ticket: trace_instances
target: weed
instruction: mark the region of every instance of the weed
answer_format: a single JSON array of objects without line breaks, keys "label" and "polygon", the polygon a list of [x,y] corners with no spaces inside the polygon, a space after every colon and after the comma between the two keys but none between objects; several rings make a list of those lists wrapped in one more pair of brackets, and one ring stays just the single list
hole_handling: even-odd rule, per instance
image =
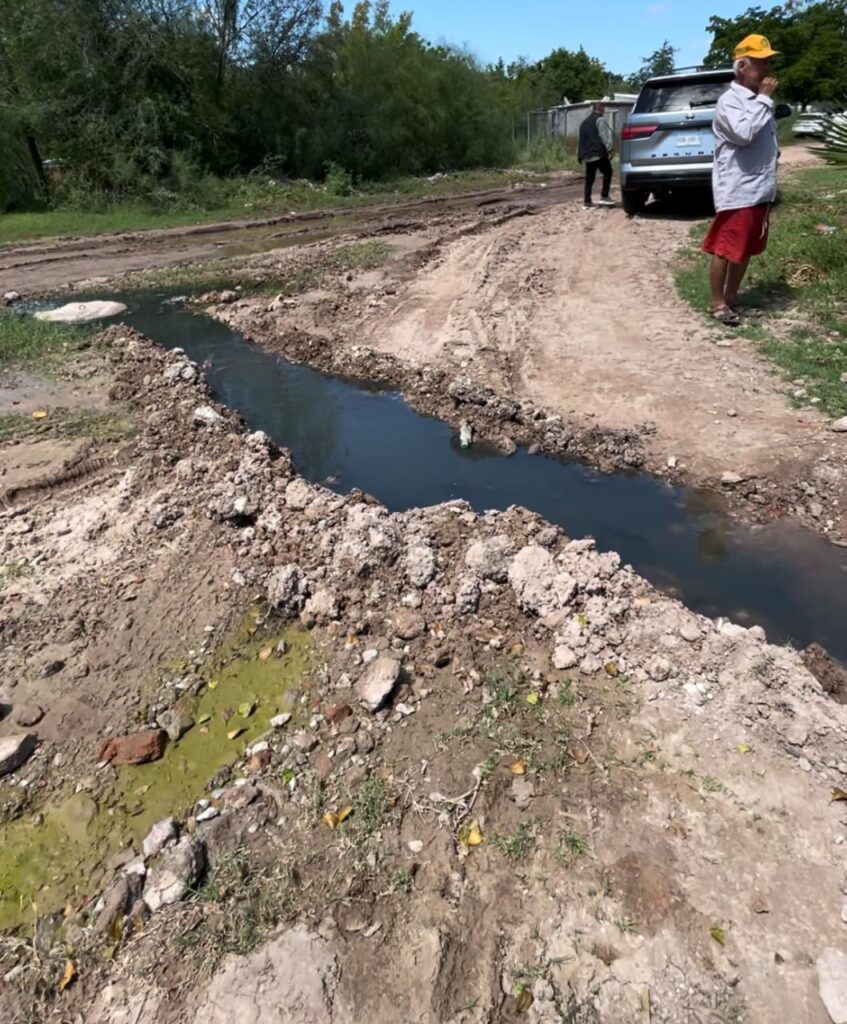
[{"label": "weed", "polygon": [[615,923],[621,934],[630,934],[636,932],[636,922],[629,918],[620,918]]},{"label": "weed", "polygon": [[571,706],[576,703],[577,698],[573,691],[573,685],[571,680],[568,679],[563,681],[558,685],[556,697],[558,704],[564,707]]},{"label": "weed", "polygon": [[101,328],[87,326],[72,326],[41,321],[9,311],[0,310],[0,367],[13,365],[45,372],[54,368],[69,351],[75,351]]},{"label": "weed", "polygon": [[579,834],[572,831],[561,831],[556,846],[556,855],[560,862],[570,863],[577,857],[587,854],[590,848],[587,838]]},{"label": "weed", "polygon": [[399,894],[406,894],[410,893],[413,887],[413,877],[411,871],[405,868],[401,868],[394,872],[390,881],[390,887],[392,892]]},{"label": "weed", "polygon": [[726,791],[723,784],[718,780],[713,777],[705,774],[701,779],[702,788],[707,792],[712,793],[718,793]]},{"label": "weed", "polygon": [[18,562],[0,566],[0,580],[5,581],[18,579],[31,576],[33,572],[32,568],[26,560],[23,560]]},{"label": "weed", "polygon": [[491,777],[497,769],[499,762],[499,758],[496,751],[487,757],[479,766],[479,777],[484,781]]},{"label": "weed", "polygon": [[360,836],[369,837],[379,830],[386,818],[391,805],[391,794],[387,783],[382,779],[376,776],[368,779],[359,788],[354,807],[356,822]]},{"label": "weed", "polygon": [[522,860],[534,846],[535,840],[532,822],[522,822],[514,833],[509,836],[494,834],[492,838],[492,845],[512,861]]}]

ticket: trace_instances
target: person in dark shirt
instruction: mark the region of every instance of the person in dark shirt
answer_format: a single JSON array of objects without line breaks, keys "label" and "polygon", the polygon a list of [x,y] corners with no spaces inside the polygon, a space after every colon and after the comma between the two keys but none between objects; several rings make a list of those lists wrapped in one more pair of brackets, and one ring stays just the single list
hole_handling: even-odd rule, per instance
[{"label": "person in dark shirt", "polygon": [[608,206],[614,205],[609,195],[613,173],[611,158],[613,151],[613,134],[608,122],[604,119],[605,106],[598,102],[580,127],[579,140],[578,159],[585,167],[585,180],[584,209],[590,209],[594,207],[592,196],[594,185],[598,171],[602,174],[603,181],[599,205]]}]

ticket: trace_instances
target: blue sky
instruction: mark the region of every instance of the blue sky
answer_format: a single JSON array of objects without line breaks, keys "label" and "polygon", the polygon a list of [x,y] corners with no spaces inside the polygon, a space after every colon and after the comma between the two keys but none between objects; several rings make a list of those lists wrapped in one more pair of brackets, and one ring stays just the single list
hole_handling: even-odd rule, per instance
[{"label": "blue sky", "polygon": [[734,17],[754,4],[754,0],[731,2],[724,0],[406,0],[392,0],[392,12],[413,11],[415,29],[428,40],[466,46],[487,64],[502,56],[507,62],[523,55],[534,61],[560,46],[577,50],[581,44],[593,56],[600,58],[612,71],[627,73],[636,70],[644,58],[668,39],[678,48],[677,63],[680,67],[699,63],[708,49],[709,37],[705,29],[711,16]]}]

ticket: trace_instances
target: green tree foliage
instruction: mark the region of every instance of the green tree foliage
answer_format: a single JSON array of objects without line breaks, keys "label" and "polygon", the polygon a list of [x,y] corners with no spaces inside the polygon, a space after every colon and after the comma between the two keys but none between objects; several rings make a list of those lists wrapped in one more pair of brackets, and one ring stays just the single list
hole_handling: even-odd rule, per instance
[{"label": "green tree foliage", "polygon": [[781,52],[776,68],[782,94],[787,100],[803,104],[815,101],[843,105],[847,91],[847,3],[843,0],[821,0],[810,3],[789,3],[771,8],[752,7],[734,19],[712,17],[707,29],[712,35],[712,44],[706,61],[709,66],[726,66],[732,63],[733,49],[746,36],[753,33],[767,35],[775,49]]},{"label": "green tree foliage", "polygon": [[673,72],[675,65],[675,56],[677,51],[667,39],[652,55],[643,59],[642,66],[632,79],[632,86],[639,88],[651,78]]}]

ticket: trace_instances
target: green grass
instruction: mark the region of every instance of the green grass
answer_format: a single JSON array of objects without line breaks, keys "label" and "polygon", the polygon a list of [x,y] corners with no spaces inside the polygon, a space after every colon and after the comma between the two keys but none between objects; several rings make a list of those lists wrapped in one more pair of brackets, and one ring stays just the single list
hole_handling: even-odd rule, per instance
[{"label": "green grass", "polygon": [[580,171],[580,166],[577,156],[578,141],[575,137],[554,136],[537,139],[525,147],[518,160],[518,166],[530,170],[543,172],[560,171]]},{"label": "green grass", "polygon": [[516,862],[524,859],[534,846],[535,842],[532,822],[522,822],[512,835],[506,836],[496,833],[492,838],[492,845],[509,859]]},{"label": "green grass", "polygon": [[114,414],[80,409],[48,415],[46,419],[34,419],[31,415],[20,413],[0,414],[0,441],[19,440],[36,435],[53,437],[80,438],[84,437],[107,441],[119,440],[131,435],[135,428],[131,423]]},{"label": "green grass", "polygon": [[[821,167],[801,171],[783,178],[781,203],[773,209],[769,247],[764,255],[753,260],[740,299],[757,317],[740,331],[783,371],[787,381],[803,378],[808,400],[833,416],[847,414],[847,386],[840,381],[847,368],[847,176],[843,168]],[[699,224],[692,229],[691,242],[682,253],[675,281],[680,295],[696,309],[706,313],[710,306],[707,256],[698,250],[707,225]],[[814,230],[819,223],[836,227],[834,234],[822,235]]]},{"label": "green grass", "polygon": [[71,326],[44,322],[6,311],[0,310],[0,366],[16,366],[21,368],[42,370],[56,364],[67,352],[86,340],[102,328],[95,326]]},{"label": "green grass", "polygon": [[176,198],[172,208],[162,208],[139,202],[125,202],[91,209],[75,208],[0,215],[0,245],[17,244],[34,239],[178,227],[238,219],[269,217],[313,210],[362,207],[402,199],[447,195],[508,185],[522,178],[522,168],[508,169],[484,169],[451,173],[433,179],[409,177],[387,182],[368,183],[355,187],[351,194],[340,194],[330,186],[305,181],[274,182],[269,179],[245,178],[211,183],[205,194],[196,199]]}]

